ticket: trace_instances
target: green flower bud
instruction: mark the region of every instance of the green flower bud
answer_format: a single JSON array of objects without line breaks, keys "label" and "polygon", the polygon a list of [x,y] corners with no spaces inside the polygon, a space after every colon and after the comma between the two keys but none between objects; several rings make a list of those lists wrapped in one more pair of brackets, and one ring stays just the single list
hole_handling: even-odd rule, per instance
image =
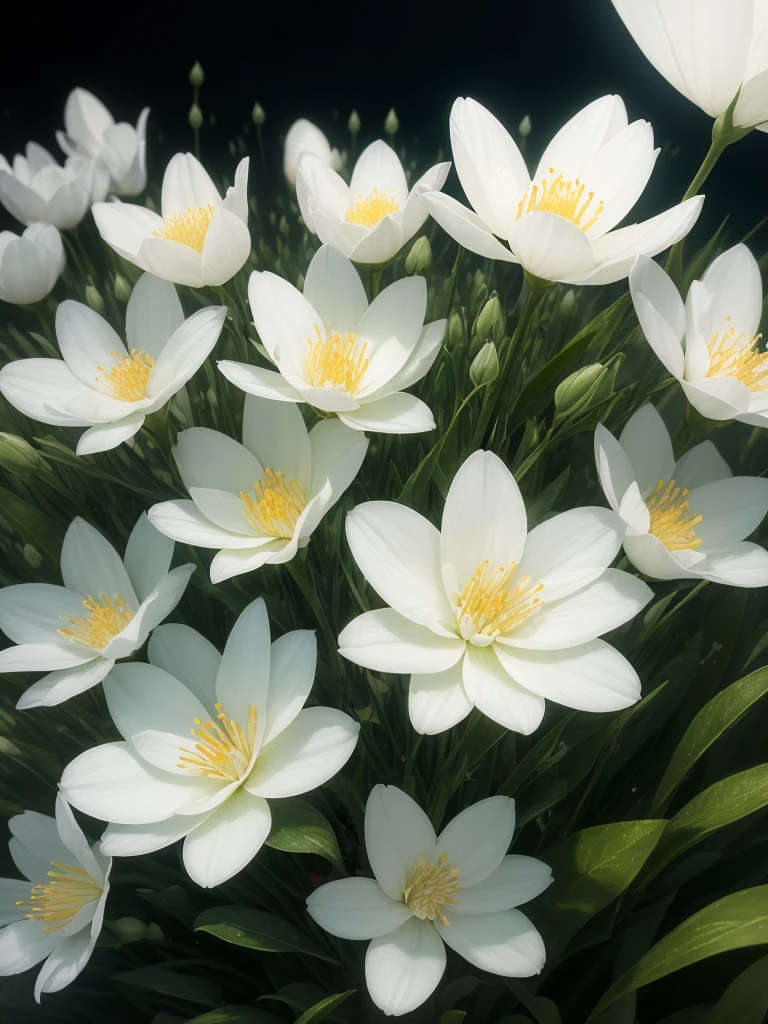
[{"label": "green flower bud", "polygon": [[234,141],[230,140],[228,144],[228,148],[230,156],[236,156],[237,150]]},{"label": "green flower bud", "polygon": [[349,117],[347,126],[349,131],[352,135],[356,135],[361,130],[361,123],[359,115],[357,111],[353,109]]},{"label": "green flower bud", "polygon": [[569,289],[562,298],[560,305],[560,313],[564,316],[569,316],[572,312],[575,306],[576,299],[573,289]]},{"label": "green flower bud", "polygon": [[464,330],[461,317],[457,312],[453,311],[449,318],[447,328],[447,337],[449,348],[454,349],[464,341]]},{"label": "green flower bud", "polygon": [[412,246],[406,258],[405,265],[406,273],[410,276],[421,273],[428,268],[431,262],[431,248],[428,240],[425,235],[416,240]]},{"label": "green flower bud", "polygon": [[303,292],[305,283],[305,276],[299,272],[296,282],[296,286],[297,290]]},{"label": "green flower bud", "polygon": [[96,312],[101,315],[104,310],[104,302],[100,293],[93,284],[87,284],[85,291],[85,295],[88,305]]},{"label": "green flower bud", "polygon": [[158,941],[163,939],[164,935],[159,926],[153,922],[147,925],[137,918],[133,917],[124,917],[108,923],[109,930],[119,939],[126,943],[143,940]]},{"label": "green flower bud", "polygon": [[147,195],[145,198],[145,204],[144,204],[146,208],[153,212],[157,212],[156,205],[154,201],[151,196]]},{"label": "green flower bud", "polygon": [[123,276],[119,273],[115,275],[114,282],[114,293],[116,298],[122,302],[127,302],[131,294],[131,287]]},{"label": "green flower bud", "polygon": [[480,341],[488,341],[492,340],[498,343],[504,338],[506,323],[503,307],[497,295],[493,294],[487,301],[478,315],[475,327],[475,333]]},{"label": "green flower bud", "polygon": [[23,556],[26,562],[34,569],[38,569],[42,563],[42,556],[36,547],[28,543],[23,546]]},{"label": "green flower bud", "polygon": [[472,383],[477,387],[490,384],[499,376],[499,360],[494,342],[488,341],[480,350],[475,357],[470,367],[469,373]]},{"label": "green flower bud", "polygon": [[259,127],[265,123],[266,115],[264,109],[257,101],[254,105],[252,112],[252,119],[255,125]]},{"label": "green flower bud", "polygon": [[28,476],[34,474],[43,465],[40,453],[21,437],[10,433],[0,432],[0,466],[7,471],[17,476]]},{"label": "green flower bud", "polygon": [[199,130],[203,123],[203,115],[201,109],[197,103],[193,103],[190,108],[188,115],[188,121],[191,128],[195,131]]},{"label": "green flower bud", "polygon": [[484,282],[483,272],[477,269],[473,277],[470,292],[470,300],[474,305],[482,293],[484,299],[483,289],[487,294],[487,289]]},{"label": "green flower bud", "polygon": [[521,121],[518,128],[519,134],[522,138],[526,138],[530,133],[532,125],[530,115],[525,115]]},{"label": "green flower bud", "polygon": [[603,364],[595,363],[582,368],[574,372],[559,384],[555,391],[554,399],[557,419],[575,415],[587,411],[590,401],[594,397],[607,370]]},{"label": "green flower bud", "polygon": [[394,108],[390,108],[384,123],[384,129],[385,133],[392,135],[396,134],[399,129],[399,120],[395,111]]},{"label": "green flower bud", "polygon": [[189,82],[193,87],[198,88],[202,86],[205,78],[203,70],[199,62],[196,61],[189,74]]}]

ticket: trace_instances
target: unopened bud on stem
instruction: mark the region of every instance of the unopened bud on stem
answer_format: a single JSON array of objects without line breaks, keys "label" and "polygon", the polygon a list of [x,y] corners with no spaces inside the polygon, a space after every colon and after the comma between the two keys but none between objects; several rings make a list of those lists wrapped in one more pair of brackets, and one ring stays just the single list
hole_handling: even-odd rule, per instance
[{"label": "unopened bud on stem", "polygon": [[431,248],[428,240],[425,235],[416,240],[412,246],[406,258],[405,265],[406,273],[410,276],[421,273],[428,268],[431,262]]},{"label": "unopened bud on stem", "polygon": [[475,357],[470,367],[469,373],[472,383],[477,387],[490,384],[499,376],[499,358],[494,343],[489,340],[480,350]]}]

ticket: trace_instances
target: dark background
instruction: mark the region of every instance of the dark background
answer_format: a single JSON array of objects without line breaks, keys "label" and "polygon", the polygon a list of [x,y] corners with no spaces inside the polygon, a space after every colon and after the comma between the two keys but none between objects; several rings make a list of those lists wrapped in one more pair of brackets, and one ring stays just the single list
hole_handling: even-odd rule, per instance
[{"label": "dark background", "polygon": [[[529,163],[537,158],[553,132],[587,102],[609,91],[623,96],[631,119],[648,119],[663,150],[649,187],[631,220],[657,212],[681,198],[708,147],[712,120],[668,85],[640,53],[608,0],[555,0],[535,5],[508,0],[497,4],[385,3],[306,5],[286,2],[140,5],[123,0],[49,7],[17,0],[4,13],[3,59],[0,63],[0,151],[9,157],[32,137],[58,154],[53,131],[62,125],[64,101],[71,88],[81,84],[100,96],[117,118],[134,122],[142,106],[149,105],[148,160],[150,177],[158,183],[169,155],[193,144],[186,117],[192,97],[187,74],[196,59],[204,66],[202,158],[223,171],[233,162],[227,144],[249,127],[246,142],[256,155],[251,109],[257,99],[267,112],[264,134],[269,174],[279,184],[282,137],[293,119],[305,115],[320,125],[340,150],[350,143],[345,121],[354,106],[362,119],[361,145],[381,135],[387,110],[394,105],[402,125],[397,143],[416,147],[420,171],[432,163],[439,146],[449,159],[448,115],[455,96],[469,95],[486,105],[512,130],[527,113],[534,123],[528,146]],[[724,155],[706,187],[710,197],[696,232],[706,238],[729,213],[729,237],[734,241],[768,212],[765,187],[768,138],[755,131]],[[461,194],[454,174],[446,190]],[[252,175],[264,173],[252,160]]]}]

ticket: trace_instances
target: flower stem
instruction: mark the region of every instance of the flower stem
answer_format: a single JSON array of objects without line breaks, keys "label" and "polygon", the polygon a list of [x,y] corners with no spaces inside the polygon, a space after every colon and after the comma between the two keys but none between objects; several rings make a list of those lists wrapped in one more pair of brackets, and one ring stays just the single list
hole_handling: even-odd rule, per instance
[{"label": "flower stem", "polygon": [[458,245],[455,259],[451,273],[448,301],[446,308],[446,318],[449,318],[452,310],[455,294],[459,270],[464,250],[462,246]]},{"label": "flower stem", "polygon": [[382,268],[373,268],[371,274],[371,302],[379,295],[381,277],[383,272]]}]

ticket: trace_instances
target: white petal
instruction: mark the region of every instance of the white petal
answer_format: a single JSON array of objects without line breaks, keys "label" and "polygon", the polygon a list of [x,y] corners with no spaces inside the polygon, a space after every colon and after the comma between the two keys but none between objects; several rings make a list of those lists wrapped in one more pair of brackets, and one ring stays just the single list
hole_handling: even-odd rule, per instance
[{"label": "white petal", "polygon": [[380,387],[401,369],[414,350],[420,336],[426,311],[427,297],[426,281],[423,277],[415,276],[401,279],[383,290],[374,300],[358,324],[356,334],[358,341],[367,345],[366,354],[368,365],[362,385],[355,393],[354,398],[360,402],[366,394]]},{"label": "white petal", "polygon": [[392,900],[375,880],[361,877],[353,877],[336,880],[319,887],[307,898],[307,911],[316,923],[333,935],[350,940],[369,939],[389,934],[412,917],[411,911],[402,900]]},{"label": "white petal", "polygon": [[72,300],[64,300],[56,309],[56,335],[63,358],[71,371],[83,384],[104,394],[110,394],[107,388],[100,380],[100,366],[109,371],[115,364],[115,358],[111,353],[126,354],[125,346],[111,326],[98,314],[88,306]]},{"label": "white petal", "polygon": [[207,707],[212,707],[216,700],[215,689],[216,676],[221,662],[221,654],[208,640],[189,626],[170,622],[155,629],[150,639],[148,647],[148,657],[151,664],[175,677]]},{"label": "white petal", "polygon": [[55,805],[56,825],[60,838],[69,852],[97,883],[103,884],[104,876],[102,870],[73,814],[71,809],[62,795],[58,792]]},{"label": "white petal", "polygon": [[332,501],[325,507],[325,511],[335,503],[354,480],[361,466],[368,448],[368,440],[357,431],[353,431],[337,420],[327,419],[319,422],[310,430],[309,439],[311,454],[311,473],[308,490],[308,494],[314,496],[320,492],[326,481],[330,481],[332,490]]},{"label": "white petal", "polygon": [[478,215],[451,197],[439,192],[428,192],[420,196],[420,201],[426,208],[435,221],[453,238],[461,245],[472,252],[485,257],[513,263],[519,262],[516,256],[496,238],[491,230]]},{"label": "white petal", "polygon": [[366,394],[365,405],[387,395],[404,390],[425,376],[435,361],[440,350],[445,333],[447,321],[443,319],[425,325],[422,329],[415,348],[401,369],[381,387]]},{"label": "white petal", "polygon": [[143,274],[134,287],[126,308],[126,337],[129,350],[145,351],[156,361],[171,336],[184,321],[183,311],[175,287],[170,283],[156,278],[149,274]]},{"label": "white petal", "polygon": [[226,195],[222,201],[221,206],[236,215],[247,226],[248,214],[248,202],[247,189],[249,165],[249,157],[244,157],[238,164],[235,171],[234,185],[228,188]]},{"label": "white petal", "polygon": [[216,679],[216,695],[226,714],[235,720],[245,729],[251,705],[257,708],[256,748],[260,745],[265,726],[270,674],[270,630],[268,616],[263,598],[259,598],[248,605],[241,613],[230,633],[226,643]]},{"label": "white petal", "polygon": [[[624,549],[627,556],[634,565],[649,577],[664,580],[694,578],[701,576],[696,566],[683,566],[680,557],[688,552],[671,552],[654,536],[648,533],[638,534],[628,533],[624,541]],[[701,561],[702,567],[705,561],[702,555]]]},{"label": "white petal", "polygon": [[146,513],[142,513],[130,534],[124,558],[124,564],[138,600],[143,602],[149,596],[169,570],[174,548],[173,542],[159,531],[149,520]]},{"label": "white petal", "polygon": [[702,514],[704,518],[696,527],[696,536],[701,538],[702,546],[706,551],[723,551],[735,543],[743,540],[755,530],[768,511],[768,480],[761,477],[738,476],[705,484],[692,490],[686,500],[690,502],[690,515]]},{"label": "white petal", "polygon": [[57,670],[51,672],[27,689],[17,702],[18,710],[42,706],[53,706],[81,693],[101,682],[115,663],[110,659],[105,659],[99,656],[79,667]]},{"label": "white petal", "polygon": [[205,283],[211,286],[220,286],[230,280],[244,265],[251,251],[251,240],[247,225],[237,214],[230,211],[224,206],[220,206],[211,219],[205,238],[202,255],[202,272]]},{"label": "white petal", "polygon": [[[18,903],[29,901],[31,888],[29,880],[6,879],[0,879],[0,927],[25,919],[27,907],[18,905]],[[45,873],[39,877],[45,878]]]},{"label": "white petal", "polygon": [[566,180],[583,179],[583,172],[590,162],[610,140],[627,126],[627,114],[621,97],[614,95],[606,95],[591,102],[570,119],[556,134],[545,150],[540,160],[533,180],[537,181],[550,176],[550,167],[554,168],[555,174],[562,173]]},{"label": "white petal", "polygon": [[432,735],[446,731],[461,722],[472,711],[473,703],[466,694],[462,679],[462,661],[445,671],[427,674],[413,674],[410,679],[408,708],[411,723],[416,731],[421,734]]},{"label": "white petal", "polygon": [[262,466],[284,474],[286,481],[296,480],[303,489],[307,490],[310,476],[311,454],[308,434],[301,412],[294,403],[282,402],[275,404],[269,400],[248,395],[245,400],[243,419],[243,445],[253,453]]},{"label": "white petal", "polygon": [[136,412],[113,422],[94,425],[84,433],[78,441],[77,450],[77,455],[84,455],[111,450],[134,436],[142,426],[145,418],[143,412]]},{"label": "white petal", "polygon": [[41,923],[30,919],[15,922],[0,930],[0,976],[7,976],[21,973],[38,963],[50,954],[61,939],[56,933],[45,931]]},{"label": "white petal", "polygon": [[236,535],[217,526],[201,513],[193,501],[185,499],[162,502],[150,508],[148,515],[151,522],[160,532],[179,542],[211,548],[230,548],[241,547],[245,549],[251,549],[258,545],[259,539],[253,535]]},{"label": "white petal", "polygon": [[133,261],[143,241],[155,231],[162,232],[164,227],[163,219],[152,211],[140,206],[125,203],[97,202],[92,206],[92,212],[97,228],[105,242],[121,255]]},{"label": "white petal", "polygon": [[596,222],[588,231],[590,237],[602,236],[624,219],[640,197],[647,184],[660,151],[654,148],[652,127],[648,122],[639,120],[618,131],[584,166],[580,176],[596,199],[604,208]]},{"label": "white petal", "polygon": [[7,364],[0,371],[0,392],[11,405],[30,418],[47,424],[67,426],[88,426],[92,420],[74,414],[68,407],[70,400],[77,398],[85,411],[89,398],[97,393],[81,383],[62,360],[36,358],[19,360]]},{"label": "white petal", "polygon": [[379,609],[362,614],[347,625],[339,636],[339,653],[355,663],[367,668],[390,672],[419,673],[441,672],[457,663],[466,647],[463,639],[438,635],[428,628],[413,622],[391,609]]},{"label": "white petal", "polygon": [[452,915],[448,928],[436,922],[437,932],[448,945],[473,965],[494,974],[504,977],[529,977],[539,973],[545,964],[546,953],[541,936],[531,922],[518,910],[511,909],[490,913]]},{"label": "white petal", "polygon": [[234,576],[250,572],[275,559],[287,546],[286,541],[277,540],[258,548],[225,548],[218,552],[212,561],[210,571],[211,581],[217,584]]},{"label": "white petal", "polygon": [[271,825],[271,814],[266,801],[249,793],[244,789],[240,789],[231,796],[211,815],[186,836],[183,851],[184,865],[192,880],[202,887],[208,888],[223,884],[246,866],[262,846],[269,833]]},{"label": "white petal", "polygon": [[323,245],[314,256],[307,270],[303,293],[305,298],[322,318],[322,324],[326,329],[331,328],[343,336],[356,331],[358,324],[368,308],[368,303],[362,282],[352,263],[332,246]]},{"label": "white petal", "polygon": [[515,855],[504,856],[498,867],[481,882],[468,888],[463,885],[455,895],[455,901],[450,913],[471,914],[482,914],[511,909],[532,900],[547,888],[552,882],[552,871],[548,864],[532,857]]},{"label": "white petal", "polygon": [[194,563],[189,563],[173,570],[161,579],[156,588],[140,606],[130,623],[106,645],[102,652],[102,657],[118,659],[126,657],[143,644],[149,633],[157,625],[175,608],[182,596],[194,569]]},{"label": "white petal", "polygon": [[675,480],[690,490],[718,480],[723,480],[731,477],[732,473],[729,467],[712,442],[707,440],[691,448],[677,461],[673,473]]},{"label": "white petal", "polygon": [[61,571],[66,585],[69,589],[88,596],[96,596],[103,593],[112,599],[119,594],[133,611],[138,608],[138,601],[122,560],[113,547],[101,533],[78,516],[70,525],[66,532],[61,555]]},{"label": "white petal", "polygon": [[217,363],[219,371],[237,387],[249,394],[268,399],[289,402],[303,402],[302,394],[292,385],[285,380],[280,373],[245,363],[228,360],[222,360]]},{"label": "white petal", "polygon": [[33,643],[9,647],[0,652],[0,673],[19,672],[48,672],[59,669],[77,667],[93,660],[94,652],[82,646],[63,641],[59,643]]},{"label": "white petal", "polygon": [[512,252],[528,272],[547,281],[567,281],[590,272],[595,266],[596,258],[587,235],[577,226],[565,218],[552,213],[535,211],[524,214],[521,219],[510,221],[506,232]]},{"label": "white petal", "polygon": [[62,642],[56,631],[62,626],[62,615],[67,618],[80,616],[83,612],[82,595],[66,588],[49,584],[33,584],[17,584],[0,589],[0,627],[10,640],[20,644]]},{"label": "white petal", "polygon": [[201,254],[197,250],[178,241],[153,233],[142,239],[133,260],[136,265],[158,277],[178,284],[196,288],[202,287],[206,282]]},{"label": "white petal", "polygon": [[273,641],[271,646],[269,684],[265,730],[262,742],[267,743],[285,729],[296,717],[304,705],[310,693],[315,676],[317,656],[317,640],[313,630],[294,630]]},{"label": "white petal", "polygon": [[742,382],[733,378],[717,377],[706,377],[693,383],[681,379],[682,386],[688,400],[694,408],[706,418],[721,421],[736,418],[748,410],[750,403],[750,393]]},{"label": "white petal", "polygon": [[184,837],[207,817],[207,813],[200,815],[176,815],[156,823],[132,825],[110,824],[102,836],[100,847],[102,854],[115,857],[138,856],[152,853],[165,848]]},{"label": "white petal", "polygon": [[765,131],[764,124],[768,118],[768,105],[766,101],[766,93],[768,89],[768,69],[764,69],[747,80],[745,79],[734,110],[733,117],[735,126],[756,126]]},{"label": "white petal", "polygon": [[735,545],[727,551],[709,556],[702,568],[701,575],[718,582],[745,587],[760,587],[768,585],[768,552],[758,545],[748,542],[743,542]]},{"label": "white petal", "polygon": [[438,856],[445,853],[450,864],[460,869],[460,884],[462,888],[473,886],[487,878],[499,867],[510,845],[515,825],[515,801],[505,796],[494,796],[470,805],[450,821],[437,838],[436,845]]},{"label": "white petal", "polygon": [[463,667],[464,690],[474,705],[487,716],[507,729],[526,735],[533,733],[542,722],[546,703],[543,698],[515,682],[502,667],[496,655],[497,645],[487,648],[479,648],[468,645]]},{"label": "white petal", "polygon": [[262,466],[249,450],[228,436],[209,428],[191,428],[179,434],[173,452],[183,481],[187,489],[194,487],[225,490],[235,494],[250,488],[264,476]]},{"label": "white petal", "polygon": [[269,272],[251,275],[248,291],[250,305],[256,329],[263,344],[272,359],[291,385],[299,387],[307,382],[305,363],[308,351],[308,341],[316,337],[315,325],[322,327],[322,319],[320,315],[300,292],[286,281]]},{"label": "white petal", "polygon": [[422,855],[434,860],[436,838],[434,830],[426,814],[412,798],[396,787],[378,784],[374,787],[368,798],[365,815],[365,842],[370,864],[378,883],[387,895],[394,900],[401,900],[406,882],[415,861]]},{"label": "white petal", "polygon": [[[33,811],[26,811],[10,818],[8,823],[10,831],[16,842],[12,849],[13,858],[17,867],[31,882],[42,882],[46,877],[52,861],[67,863],[71,855],[60,834],[55,818]],[[41,868],[45,869],[40,875]]]},{"label": "white petal", "polygon": [[366,953],[365,968],[368,991],[374,1003],[388,1015],[399,1016],[410,1012],[426,1001],[436,988],[445,970],[446,957],[444,945],[432,923],[414,917],[395,931],[372,940]]},{"label": "white petal", "polygon": [[220,204],[221,198],[208,173],[191,153],[177,153],[170,161],[164,174],[162,190],[162,209],[164,219],[173,218],[174,214],[184,215],[188,209],[211,205],[215,207]]},{"label": "white petal", "polygon": [[637,481],[642,496],[646,497],[655,487],[660,479],[666,481],[671,479],[675,463],[670,436],[663,420],[652,404],[646,404],[631,417],[625,426],[619,438],[619,442],[630,461],[633,472],[633,479]]},{"label": "white petal", "polygon": [[422,226],[428,217],[428,211],[419,199],[423,194],[442,189],[451,166],[450,162],[444,162],[432,166],[417,180],[411,188],[401,214],[401,227],[403,244],[409,241]]},{"label": "white petal", "polygon": [[710,299],[705,316],[698,317],[694,328],[708,341],[715,333],[723,333],[732,325],[738,335],[745,334],[748,339],[752,339],[758,330],[762,308],[762,283],[759,265],[746,245],[740,243],[722,254],[710,265],[701,282]]},{"label": "white petal", "polygon": [[594,445],[596,466],[601,485],[606,497],[614,512],[618,512],[623,498],[628,489],[634,481],[633,469],[625,452],[612,433],[599,423],[595,430]]},{"label": "white petal", "polygon": [[353,169],[349,188],[352,205],[359,197],[364,200],[373,195],[375,191],[393,201],[401,204],[405,202],[408,192],[406,180],[402,165],[394,150],[382,140],[377,140],[369,145],[360,155]]},{"label": "white petal", "polygon": [[339,412],[339,419],[347,425],[358,430],[396,434],[407,434],[429,431],[435,428],[434,418],[430,409],[423,401],[408,393],[396,392],[363,405],[353,412]]},{"label": "white petal", "polygon": [[197,311],[180,325],[168,339],[154,366],[147,385],[147,396],[153,400],[153,408],[157,408],[180,389],[202,365],[218,341],[226,317],[226,306],[208,306]]}]

